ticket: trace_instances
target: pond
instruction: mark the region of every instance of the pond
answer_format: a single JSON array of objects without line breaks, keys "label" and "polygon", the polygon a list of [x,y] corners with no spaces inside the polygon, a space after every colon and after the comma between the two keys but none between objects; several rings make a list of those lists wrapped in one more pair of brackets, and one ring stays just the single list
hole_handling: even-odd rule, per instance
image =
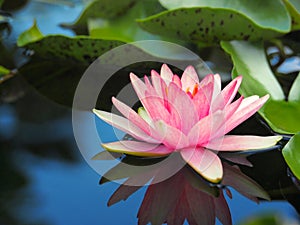
[{"label": "pond", "polygon": [[[299,31],[287,32],[283,37],[272,34],[276,31],[254,27],[254,49],[250,48],[253,40],[244,33],[241,39],[248,42],[223,42],[219,45],[211,44],[209,34],[204,38],[195,33],[187,38],[184,34],[176,32],[179,37],[162,35],[169,30],[162,31],[151,23],[143,22],[144,30],[130,25],[132,19],[143,18],[169,9],[175,15],[191,15],[189,9],[172,10],[172,1],[117,1],[113,3],[108,1],[50,0],[20,0],[16,1],[5,1],[0,9],[0,64],[9,70],[0,70],[0,135],[1,161],[0,224],[6,225],[23,224],[55,225],[140,224],[238,224],[300,224],[300,216],[299,149],[296,144],[296,153],[290,157],[281,153],[291,138],[298,141],[300,89],[299,77],[299,43],[297,39]],[[251,116],[244,122],[230,131],[230,135],[282,136],[280,141],[262,149],[236,153],[216,152],[222,160],[222,178],[216,182],[207,174],[194,168],[178,151],[169,155],[144,155],[114,152],[110,154],[99,144],[118,140],[135,142],[137,138],[131,126],[128,133],[116,129],[93,114],[93,108],[116,113],[110,98],[114,96],[138,110],[141,105],[132,88],[129,77],[131,71],[139,76],[150,75],[152,68],[159,72],[163,63],[167,63],[173,72],[181,76],[186,66],[193,64],[202,80],[212,71],[221,75],[223,88],[230,83],[232,64],[238,73],[244,75],[240,93],[245,96],[270,94],[270,102],[258,113]],[[92,11],[88,12],[88,27],[79,20],[76,27],[70,25],[87,5],[103,1],[104,7],[101,13]],[[245,8],[246,3],[242,3],[240,8],[234,5],[215,16],[226,24],[226,10],[233,10],[233,17],[239,16],[238,10],[249,14]],[[268,69],[264,68],[259,48],[260,36],[264,37],[264,48],[268,57]],[[215,13],[213,6],[205,0],[194,13]],[[99,78],[91,77],[93,83],[81,90],[79,85],[84,83],[84,77],[93,76],[100,72],[104,74]],[[167,16],[153,19],[167,30],[169,21]],[[193,84],[194,89],[185,91],[192,99],[201,89]],[[266,74],[265,80],[250,75],[255,69]],[[122,44],[143,40],[155,40],[160,42],[139,42],[126,48]],[[184,22],[188,28],[194,17],[188,17]],[[283,4],[280,0],[269,7],[276,9],[276,4]],[[123,66],[112,67],[122,59]],[[186,7],[198,8],[185,1]],[[172,90],[169,86],[165,91],[170,95]],[[213,121],[213,125],[207,124],[213,129],[218,121]],[[241,56],[241,52],[248,52],[249,56]],[[225,127],[221,127],[213,133],[221,132]],[[149,29],[155,29],[154,34],[148,33]],[[279,93],[276,89],[277,85],[283,90]],[[230,26],[228,32],[235,33]],[[149,104],[140,99],[144,106]],[[231,36],[230,40],[240,39]],[[114,124],[118,129],[121,124]],[[174,21],[180,27],[180,22]]]}]

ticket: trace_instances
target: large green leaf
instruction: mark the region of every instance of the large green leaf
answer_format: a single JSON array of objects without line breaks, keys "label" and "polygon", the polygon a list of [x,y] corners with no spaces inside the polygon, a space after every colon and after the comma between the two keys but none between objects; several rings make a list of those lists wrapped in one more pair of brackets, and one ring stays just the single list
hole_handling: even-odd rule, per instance
[{"label": "large green leaf", "polygon": [[105,52],[110,50],[125,43],[120,41],[114,40],[106,40],[84,36],[69,37],[61,35],[50,35],[44,36],[39,30],[35,22],[32,27],[24,32],[20,35],[17,41],[18,46],[33,50],[35,55],[42,58],[46,58],[54,60],[63,60],[76,62],[80,62],[84,64],[88,64],[92,62]]},{"label": "large green leaf", "polygon": [[141,27],[148,31],[153,33],[187,40],[204,42],[209,43],[217,42],[221,40],[229,41],[230,40],[251,40],[251,41],[267,39],[284,34],[291,30],[291,18],[287,9],[281,0],[270,0],[264,1],[256,0],[250,1],[244,0],[240,1],[232,0],[226,1],[192,0],[176,1],[168,0],[159,0],[168,10],[159,14],[151,16],[145,19],[138,20]]},{"label": "large green leaf", "polygon": [[19,72],[24,78],[29,83],[38,91],[45,96],[54,101],[60,104],[65,105],[71,107],[73,102],[74,94],[77,87],[79,81],[87,67],[86,65],[80,64],[68,63],[64,61],[40,60],[33,59],[28,63],[19,68]]},{"label": "large green leaf", "polygon": [[214,43],[223,40],[227,41],[232,40],[246,40],[253,41],[272,38],[286,33],[288,31],[278,31],[274,29],[261,27],[252,20],[241,13],[230,9],[215,9],[208,7],[194,7],[192,8],[183,8],[166,11],[137,21],[142,28],[149,32],[169,37],[197,42]]},{"label": "large green leaf", "polygon": [[118,17],[114,19],[90,19],[88,22],[88,26],[89,32],[92,37],[96,37],[104,39],[109,39],[118,40],[126,42],[129,42],[141,40],[148,40],[159,39],[159,38],[141,29],[135,21],[136,19],[141,18],[147,17],[153,13],[156,13],[159,8],[159,3],[155,0],[148,0],[146,4],[142,1],[137,3],[122,16]]},{"label": "large green leaf", "polygon": [[62,26],[71,27],[75,27],[86,26],[89,19],[96,18],[111,18],[119,16],[126,12],[129,9],[134,5],[137,0],[116,0],[112,2],[111,0],[94,0],[89,3],[78,18],[74,23],[63,23]]},{"label": "large green leaf", "polygon": [[296,134],[295,134],[285,146],[282,151],[284,157],[287,163],[294,174],[299,180],[300,178],[300,132]]},{"label": "large green leaf", "polygon": [[231,55],[232,60],[234,65],[233,76],[242,75],[243,77],[243,81],[241,86],[240,91],[244,96],[258,95],[262,96],[270,93],[270,97],[275,100],[283,100],[285,97],[283,92],[278,82],[274,76],[267,59],[265,53],[262,43],[253,43],[242,41],[233,41],[231,42],[222,42],[221,45],[224,50]]},{"label": "large green leaf", "polygon": [[[232,0],[220,0],[216,1],[208,0],[159,0],[163,6],[169,9],[183,8],[202,7],[207,7],[213,9],[225,9],[237,13],[239,13],[245,16],[258,26],[263,28],[276,30],[280,32],[289,32],[291,24],[291,20],[287,10],[281,0],[263,0],[265,1],[257,0],[238,0],[240,1]],[[236,29],[241,27],[244,24],[240,24]],[[201,12],[202,15],[205,12]],[[233,21],[229,20],[231,22]]]},{"label": "large green leaf", "polygon": [[243,75],[243,82],[240,89],[241,94],[245,96],[270,94],[271,98],[259,112],[273,130],[280,133],[293,134],[300,130],[300,122],[298,118],[300,113],[299,88],[299,78],[297,78],[290,92],[289,102],[284,101],[285,97],[281,88],[269,66],[262,44],[237,41],[233,41],[231,42],[222,42],[221,45],[225,51],[231,55],[234,64],[233,77],[235,77],[239,74]]},{"label": "large green leaf", "polygon": [[300,73],[299,73],[290,90],[288,98],[289,101],[294,101],[299,102],[300,105]]},{"label": "large green leaf", "polygon": [[299,131],[300,131],[300,122],[299,118],[300,112],[300,104],[295,102],[277,101],[269,100],[265,105],[260,111],[261,114],[268,123],[273,130],[280,133],[293,134]]},{"label": "large green leaf", "polygon": [[300,1],[296,0],[284,0],[284,2],[291,16],[292,20],[292,30],[296,30],[300,29]]}]

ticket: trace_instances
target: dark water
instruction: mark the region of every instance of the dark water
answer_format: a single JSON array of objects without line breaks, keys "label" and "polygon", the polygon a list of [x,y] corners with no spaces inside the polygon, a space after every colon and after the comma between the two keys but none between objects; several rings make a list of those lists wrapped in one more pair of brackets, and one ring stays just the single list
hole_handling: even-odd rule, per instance
[{"label": "dark water", "polygon": [[[19,224],[80,225],[84,224],[93,225],[102,225],[137,224],[136,216],[147,187],[144,187],[127,199],[108,208],[107,203],[114,190],[120,185],[112,182],[102,185],[98,184],[100,177],[84,160],[77,148],[73,135],[70,109],[59,105],[41,95],[26,82],[23,78],[19,77],[6,86],[2,96],[0,108],[0,159],[1,165],[0,224],[7,225]],[[5,37],[4,42],[7,46],[12,46],[18,34],[32,25],[33,18],[37,19],[41,31],[46,34],[57,33],[73,35],[71,31],[60,28],[56,25],[61,22],[72,21],[78,14],[82,6],[77,0],[74,7],[57,4],[50,4],[38,1],[30,1],[22,8],[13,12],[14,16],[11,22],[12,30],[11,34]],[[287,202],[282,200],[269,202],[263,201],[258,205],[232,190],[233,200],[226,197],[233,217],[233,225],[252,217],[267,214],[275,215],[290,224],[297,219],[296,210]],[[114,135],[107,125],[97,120],[99,130],[105,131],[104,140],[108,140]],[[23,60],[15,60],[14,64],[19,67]],[[267,165],[265,170],[272,170],[271,165]]]}]

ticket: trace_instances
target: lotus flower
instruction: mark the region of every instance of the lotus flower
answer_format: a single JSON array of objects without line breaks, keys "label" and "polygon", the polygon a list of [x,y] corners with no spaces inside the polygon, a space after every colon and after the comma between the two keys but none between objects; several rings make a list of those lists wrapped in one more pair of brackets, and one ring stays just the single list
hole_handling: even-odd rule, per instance
[{"label": "lotus flower", "polygon": [[113,97],[112,101],[114,105],[125,117],[120,116],[107,112],[93,109],[94,113],[103,120],[115,127],[131,135],[135,140],[125,140],[102,144],[105,149],[112,152],[116,152],[139,156],[166,156],[174,152],[179,152],[184,160],[196,171],[210,182],[218,183],[222,179],[223,169],[221,161],[218,155],[218,151],[241,151],[266,148],[276,144],[282,138],[278,136],[267,136],[269,137],[225,135],[258,111],[268,99],[270,95],[260,96],[242,97],[233,101],[242,80],[241,75],[232,81],[221,91],[221,80],[218,74],[209,74],[200,82],[195,69],[191,66],[187,67],[180,78],[176,75],[164,64],[161,68],[160,74],[153,70],[151,72],[151,81],[145,75],[144,82],[131,72],[130,79],[133,87],[143,106],[136,112],[125,104]]}]

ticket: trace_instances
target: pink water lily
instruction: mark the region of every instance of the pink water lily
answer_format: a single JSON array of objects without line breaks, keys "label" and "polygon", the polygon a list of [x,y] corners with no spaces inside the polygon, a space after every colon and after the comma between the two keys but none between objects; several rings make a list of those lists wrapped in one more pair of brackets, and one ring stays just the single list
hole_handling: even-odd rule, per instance
[{"label": "pink water lily", "polygon": [[113,97],[112,100],[115,107],[122,113],[124,117],[107,112],[94,109],[94,113],[103,120],[115,127],[133,136],[137,140],[124,140],[101,145],[110,152],[117,152],[139,156],[165,156],[178,151],[184,160],[198,173],[211,182],[219,182],[224,174],[222,164],[217,151],[241,151],[266,148],[276,144],[282,138],[278,136],[267,136],[269,137],[225,135],[260,109],[270,96],[266,95],[260,98],[259,96],[243,97],[233,101],[242,80],[241,75],[232,81],[221,91],[221,80],[218,74],[209,74],[200,82],[195,69],[191,66],[186,68],[181,78],[173,73],[164,63],[159,74],[152,69],[150,79],[145,75],[144,82],[131,72],[130,77],[131,83],[143,106],[136,112],[125,104]]}]

